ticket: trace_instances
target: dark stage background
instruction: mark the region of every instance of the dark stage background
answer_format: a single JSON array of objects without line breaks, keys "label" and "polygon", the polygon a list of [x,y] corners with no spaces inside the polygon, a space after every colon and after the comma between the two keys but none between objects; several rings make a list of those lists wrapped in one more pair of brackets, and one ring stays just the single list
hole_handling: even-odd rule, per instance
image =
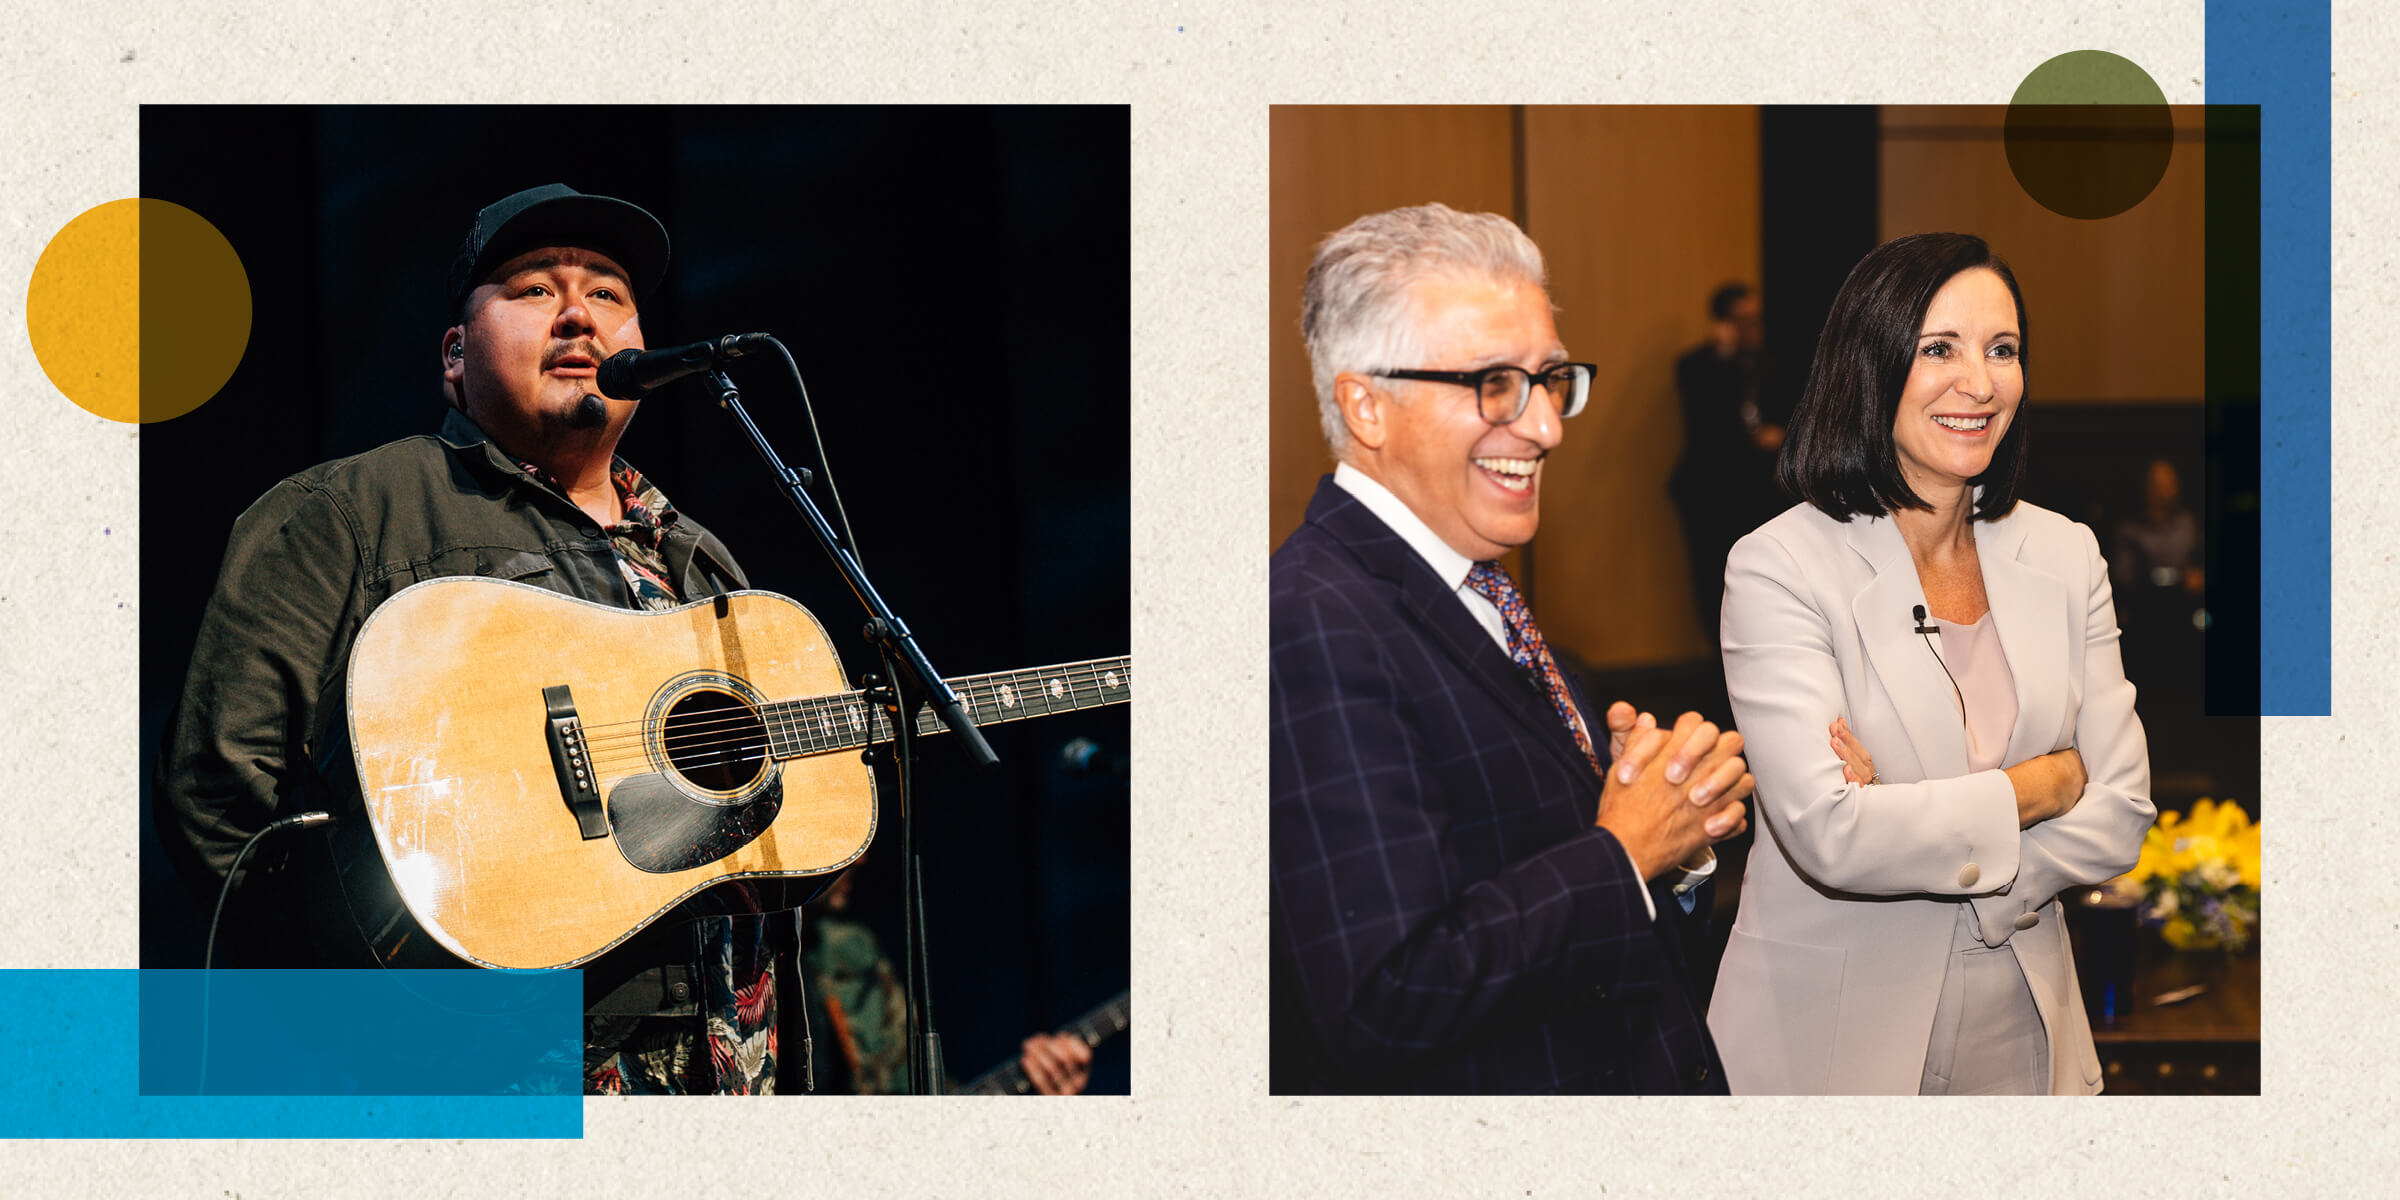
[{"label": "dark stage background", "polygon": [[[192,414],[142,429],[143,965],[197,966],[206,915],[161,862],[146,787],[232,520],[275,481],[304,467],[438,428],[444,271],[478,208],[517,189],[551,181],[636,202],[661,218],[675,244],[664,287],[637,299],[652,347],[759,329],[781,337],[800,362],[869,575],[947,676],[1122,654],[1128,651],[1129,136],[1126,108],[143,108],[140,194],[183,204],[217,225],[244,259],[255,315],[246,357],[224,392]],[[917,790],[937,1019],[951,1072],[962,1079],[1013,1055],[1026,1033],[1056,1027],[1129,985],[1127,784],[1065,771],[1059,751],[1077,736],[1125,752],[1128,714],[1117,707],[988,728],[1001,768],[973,773],[947,737],[927,741]],[[648,399],[621,452],[731,546],[756,587],[791,595],[823,619],[853,678],[872,667],[858,607],[713,397],[691,380]],[[853,907],[900,956],[896,788],[884,771],[878,840],[861,867]],[[736,369],[751,413],[794,467],[819,467],[802,410],[779,366]],[[1097,1056],[1093,1091],[1128,1091],[1128,1055],[1121,1039]]]}]

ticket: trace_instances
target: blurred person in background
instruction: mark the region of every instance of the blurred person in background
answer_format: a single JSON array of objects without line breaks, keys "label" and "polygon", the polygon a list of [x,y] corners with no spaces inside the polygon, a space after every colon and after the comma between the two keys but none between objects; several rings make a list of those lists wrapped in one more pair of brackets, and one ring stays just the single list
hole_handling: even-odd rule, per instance
[{"label": "blurred person in background", "polygon": [[1728,282],[1709,297],[1709,337],[1677,361],[1676,380],[1684,431],[1684,449],[1668,484],[1684,530],[1693,597],[1701,629],[1712,640],[1717,636],[1725,554],[1737,539],[1780,510],[1784,501],[1774,485],[1775,457],[1786,435],[1760,397],[1765,371],[1762,307],[1758,297],[1746,283]]},{"label": "blurred person in background", "polygon": [[[873,929],[852,911],[853,889],[861,871],[856,863],[801,911],[800,941],[816,1087],[819,1094],[902,1094],[908,1090],[906,989]],[[1017,1063],[1038,1095],[1079,1095],[1089,1083],[1092,1050],[1084,1041],[1065,1033],[1037,1033],[1025,1039]],[[939,1091],[955,1091],[955,1081],[943,1080]]]},{"label": "blurred person in background", "polygon": [[2179,474],[2170,462],[2156,458],[2147,465],[2143,493],[2143,514],[2117,525],[2113,568],[2117,590],[2128,593],[2140,587],[2177,587],[2196,595],[2203,589],[2204,577],[2199,563],[2200,534],[2197,520],[2183,502]]},{"label": "blurred person in background", "polygon": [[[2121,625],[2126,632],[2126,673],[2157,695],[2174,694],[2197,700],[2202,687],[2203,631],[2205,627],[2203,549],[2198,519],[2183,503],[2179,472],[2164,458],[2151,460],[2144,469],[2141,515],[2117,523],[2111,563]],[[2203,756],[2187,755],[2185,761],[2196,766]]]}]

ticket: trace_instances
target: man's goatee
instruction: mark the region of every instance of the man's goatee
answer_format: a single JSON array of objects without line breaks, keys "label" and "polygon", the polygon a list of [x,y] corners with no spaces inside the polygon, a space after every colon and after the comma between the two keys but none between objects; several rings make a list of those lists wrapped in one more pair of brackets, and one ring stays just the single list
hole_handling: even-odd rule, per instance
[{"label": "man's goatee", "polygon": [[578,430],[596,430],[604,428],[608,419],[608,410],[602,398],[594,394],[586,393],[580,397],[568,414],[567,423],[570,428]]}]

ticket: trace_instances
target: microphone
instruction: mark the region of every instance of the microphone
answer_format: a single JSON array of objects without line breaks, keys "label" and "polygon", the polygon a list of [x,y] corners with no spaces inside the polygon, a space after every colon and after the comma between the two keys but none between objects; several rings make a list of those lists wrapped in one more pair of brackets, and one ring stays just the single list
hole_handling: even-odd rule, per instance
[{"label": "microphone", "polygon": [[[1959,689],[1954,676],[1949,671],[1939,652],[1934,646],[1932,638],[1928,636],[1924,639],[1928,650],[1951,683],[1960,708],[1963,723],[1968,719],[1963,699],[1963,692]],[[1940,632],[1938,627],[1927,623],[1926,607],[1916,604],[1911,611],[1916,625],[1914,632],[1920,635],[1930,635]]]},{"label": "microphone", "polygon": [[651,391],[689,375],[714,370],[728,360],[741,357],[751,347],[770,338],[762,333],[728,335],[715,340],[653,350],[624,350],[610,357],[597,368],[595,383],[602,395],[619,400],[638,401]]}]

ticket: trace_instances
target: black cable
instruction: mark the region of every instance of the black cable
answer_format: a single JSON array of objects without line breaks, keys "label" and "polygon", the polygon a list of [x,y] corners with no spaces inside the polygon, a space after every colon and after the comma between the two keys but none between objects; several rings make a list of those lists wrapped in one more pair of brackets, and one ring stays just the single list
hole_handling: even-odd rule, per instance
[{"label": "black cable", "polygon": [[208,1035],[213,974],[213,950],[224,907],[242,865],[253,849],[269,835],[293,828],[321,825],[332,822],[330,814],[320,811],[311,811],[273,821],[253,835],[245,842],[227,872],[210,922],[203,962],[203,1000],[200,1018],[200,1055],[194,1095],[204,1095],[209,1043]]},{"label": "black cable", "polygon": [[[863,569],[863,555],[847,516],[846,505],[842,499],[823,444],[821,433],[803,377],[789,349],[778,339],[768,337],[768,341],[784,359],[797,387],[809,425],[812,439],[831,499],[834,519],[840,523],[842,538],[848,549],[853,562]],[[815,1088],[813,1053],[807,1022],[806,999],[804,994],[801,998],[803,1022],[803,1061],[806,1065],[806,1088],[812,1093]],[[940,1059],[938,1040],[930,1031],[930,1013],[918,1013],[917,996],[911,991],[910,1018],[912,1027],[919,1021],[925,1022],[930,1049],[929,1058],[938,1066]],[[899,675],[888,654],[885,659],[887,677],[896,680]],[[916,978],[917,957],[911,956],[909,975],[913,988]],[[796,909],[793,915],[796,945],[798,937],[799,916]],[[910,1068],[912,1081],[920,1068],[912,1057]],[[904,836],[910,828],[904,816]],[[794,973],[802,979],[805,988],[804,971]],[[894,713],[895,724],[901,719]],[[930,1006],[927,1002],[923,1007],[929,1011]],[[917,901],[921,907],[921,893]]]},{"label": "black cable", "polygon": [[841,498],[827,457],[806,385],[793,357],[781,341],[770,336],[766,339],[784,359],[798,388],[822,471],[826,480],[835,518],[841,526],[843,540],[850,550],[852,559],[863,567],[863,557],[847,518],[846,507]]},{"label": "black cable", "polygon": [[1919,604],[1913,608],[1913,618],[1918,623],[1914,631],[1923,637],[1928,649],[1951,683],[1961,712],[1962,724],[1969,721],[1962,693],[1938,651],[1934,646],[1931,634],[1939,632],[1938,627],[1926,623],[1926,608]]}]

